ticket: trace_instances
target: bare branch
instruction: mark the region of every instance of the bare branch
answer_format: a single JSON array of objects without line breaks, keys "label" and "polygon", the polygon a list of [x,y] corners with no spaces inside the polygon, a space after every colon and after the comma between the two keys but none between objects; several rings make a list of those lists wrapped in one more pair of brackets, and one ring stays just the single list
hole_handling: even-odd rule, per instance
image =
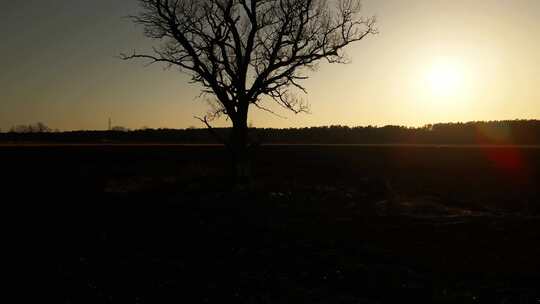
[{"label": "bare branch", "polygon": [[204,93],[212,93],[219,104],[220,113],[230,118],[233,125],[245,125],[250,105],[268,111],[262,102],[272,100],[282,107],[295,113],[308,112],[307,103],[296,96],[294,92],[307,93],[302,81],[308,78],[305,73],[315,70],[321,61],[332,63],[345,63],[349,61],[343,50],[349,45],[377,33],[375,17],[364,18],[360,15],[361,7],[359,0],[138,0],[142,11],[131,19],[142,26],[147,37],[160,41],[160,45],[153,49],[153,54],[144,54],[120,55],[123,60],[136,59],[148,60],[149,64],[162,63],[168,68],[176,67],[192,76],[192,82],[200,84]]},{"label": "bare branch", "polygon": [[280,115],[273,111],[267,108],[262,106],[257,103],[253,103],[254,106],[259,109],[269,113],[282,119],[287,119],[287,117]]},{"label": "bare branch", "polygon": [[213,137],[214,135],[215,139],[224,144],[226,143],[225,139],[218,133],[215,130],[212,125],[211,125],[207,116],[202,117],[194,116],[194,118],[200,121],[205,124],[208,129],[212,135]]}]

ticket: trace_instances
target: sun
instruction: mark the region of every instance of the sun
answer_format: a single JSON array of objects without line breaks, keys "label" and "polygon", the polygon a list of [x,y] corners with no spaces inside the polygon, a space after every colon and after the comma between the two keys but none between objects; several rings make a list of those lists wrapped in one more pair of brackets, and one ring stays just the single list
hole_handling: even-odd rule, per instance
[{"label": "sun", "polygon": [[427,87],[433,95],[441,97],[458,95],[464,87],[464,70],[461,63],[456,60],[449,58],[436,58],[428,68],[425,75],[425,82]]}]

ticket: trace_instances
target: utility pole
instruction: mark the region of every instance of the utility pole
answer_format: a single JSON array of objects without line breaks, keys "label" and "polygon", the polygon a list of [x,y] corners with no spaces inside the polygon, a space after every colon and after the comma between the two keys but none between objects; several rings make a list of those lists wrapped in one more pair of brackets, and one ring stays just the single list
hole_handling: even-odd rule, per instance
[{"label": "utility pole", "polygon": [[109,118],[108,123],[108,130],[111,131],[112,129],[112,123],[111,118]]}]

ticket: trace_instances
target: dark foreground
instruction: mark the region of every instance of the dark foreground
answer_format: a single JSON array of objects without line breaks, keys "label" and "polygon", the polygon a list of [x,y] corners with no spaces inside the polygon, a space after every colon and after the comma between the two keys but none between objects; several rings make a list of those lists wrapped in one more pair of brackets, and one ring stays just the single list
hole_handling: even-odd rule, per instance
[{"label": "dark foreground", "polygon": [[223,149],[219,147],[141,146],[92,146],[56,147],[0,147],[4,192],[4,207],[11,219],[9,233],[13,235],[18,249],[19,272],[35,281],[52,283],[51,291],[56,303],[320,303],[400,303],[407,300],[422,303],[540,303],[540,150],[531,148],[384,147],[290,146],[262,147],[257,155],[256,180],[248,189],[231,191],[224,176]]}]

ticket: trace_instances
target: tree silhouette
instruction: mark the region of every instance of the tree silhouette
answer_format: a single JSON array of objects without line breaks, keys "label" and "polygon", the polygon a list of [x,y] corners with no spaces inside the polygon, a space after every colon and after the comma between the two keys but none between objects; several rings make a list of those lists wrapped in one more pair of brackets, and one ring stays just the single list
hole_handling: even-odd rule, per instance
[{"label": "tree silhouette", "polygon": [[153,63],[163,63],[170,67],[176,67],[191,76],[192,82],[202,85],[202,92],[213,95],[211,110],[203,117],[197,117],[212,131],[211,120],[226,114],[232,123],[231,134],[224,141],[231,153],[234,170],[237,177],[243,177],[248,174],[246,169],[249,165],[248,114],[251,106],[274,113],[263,103],[271,101],[294,113],[307,112],[307,103],[296,96],[295,91],[306,92],[300,81],[307,79],[306,72],[316,69],[318,61],[325,60],[330,63],[344,63],[348,61],[343,52],[346,46],[376,32],[374,17],[360,17],[361,4],[359,0],[138,0],[142,11],[137,15],[132,17],[135,22],[144,26],[145,36],[162,42],[149,54],[120,54],[124,60],[139,58],[146,59]]},{"label": "tree silhouette", "polygon": [[10,132],[15,133],[48,133],[54,131],[42,122],[37,122],[39,123],[24,125],[19,125],[11,127]]}]

